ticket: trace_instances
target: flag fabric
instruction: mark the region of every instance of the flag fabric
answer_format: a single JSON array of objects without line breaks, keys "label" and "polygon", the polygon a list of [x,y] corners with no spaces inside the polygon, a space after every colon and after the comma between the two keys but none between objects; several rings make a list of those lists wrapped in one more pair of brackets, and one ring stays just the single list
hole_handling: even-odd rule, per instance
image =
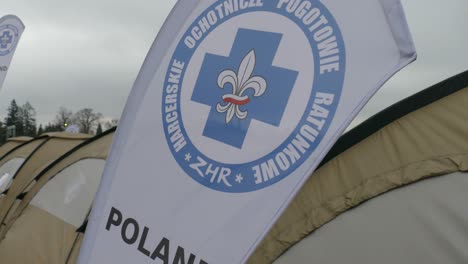
[{"label": "flag fabric", "polygon": [[179,0],[152,46],[128,100],[97,195],[79,258],[80,263],[245,263],[258,244],[333,144],[372,95],[394,74],[417,57],[400,0],[315,1],[299,0]]},{"label": "flag fabric", "polygon": [[12,15],[8,15],[0,18],[0,89],[2,88],[5,78],[10,66],[11,61],[15,52],[17,45],[25,28],[24,24],[21,21],[18,17]]}]

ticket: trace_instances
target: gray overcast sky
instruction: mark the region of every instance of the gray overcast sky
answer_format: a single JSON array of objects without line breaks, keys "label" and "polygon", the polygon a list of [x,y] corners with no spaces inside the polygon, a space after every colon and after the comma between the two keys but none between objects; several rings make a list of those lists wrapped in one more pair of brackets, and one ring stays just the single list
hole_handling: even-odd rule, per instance
[{"label": "gray overcast sky", "polygon": [[[82,0],[76,1],[54,0],[1,0],[0,15],[14,14],[20,17],[26,25],[26,30],[18,47],[10,71],[0,95],[0,118],[4,116],[10,101],[15,98],[20,105],[28,101],[36,108],[38,123],[45,123],[52,120],[61,105],[75,111],[85,107],[91,107],[108,117],[119,118],[130,90],[146,54],[166,16],[177,0]],[[392,104],[416,92],[455,74],[468,70],[468,0],[402,0],[419,54],[418,60],[398,74],[384,86],[362,111],[356,120],[359,122]]]}]

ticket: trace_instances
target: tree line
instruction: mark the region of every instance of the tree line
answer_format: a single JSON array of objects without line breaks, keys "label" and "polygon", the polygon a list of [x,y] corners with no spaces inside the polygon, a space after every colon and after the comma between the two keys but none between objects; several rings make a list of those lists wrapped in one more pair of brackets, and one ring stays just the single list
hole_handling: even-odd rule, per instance
[{"label": "tree line", "polygon": [[37,127],[36,116],[36,111],[32,105],[28,102],[19,106],[14,98],[7,109],[7,114],[2,123],[0,120],[0,143],[3,143],[7,137],[7,133],[14,134],[14,136],[24,136],[35,137],[47,132],[61,132],[72,126],[79,128],[79,133],[98,134],[102,133],[104,129],[108,129],[118,124],[116,120],[109,121],[101,124],[102,114],[90,108],[84,108],[76,112],[71,111],[65,107],[60,107],[54,119],[46,124],[40,124]]}]

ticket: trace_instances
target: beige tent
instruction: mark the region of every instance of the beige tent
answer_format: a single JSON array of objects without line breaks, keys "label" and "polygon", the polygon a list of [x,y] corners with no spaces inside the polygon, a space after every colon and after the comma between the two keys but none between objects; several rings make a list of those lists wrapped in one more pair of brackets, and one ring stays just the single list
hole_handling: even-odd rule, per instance
[{"label": "beige tent", "polygon": [[16,155],[21,154],[25,159],[14,174],[10,174],[8,178],[2,177],[5,189],[0,198],[0,220],[3,224],[0,228],[0,239],[6,229],[4,223],[8,223],[11,216],[19,202],[16,197],[33,186],[36,180],[35,179],[39,173],[51,163],[71,149],[85,140],[90,138],[90,135],[81,134],[59,133],[47,133],[34,140],[31,141],[23,147],[3,158],[2,162],[14,154]]},{"label": "beige tent", "polygon": [[[75,263],[82,237],[79,228],[83,225],[90,211],[92,202],[96,193],[115,129],[112,129],[96,137],[79,144],[62,156],[38,171],[32,179],[35,184],[15,194],[16,206],[10,210],[8,217],[2,221],[4,239],[0,243],[0,263],[35,263],[54,264]],[[21,185],[26,186],[27,182]]]},{"label": "beige tent", "polygon": [[325,160],[322,167],[314,173],[275,225],[250,259],[250,263],[432,263],[468,263],[468,210],[466,206],[468,199],[468,102],[468,71],[413,96],[383,111],[349,132],[338,141]]},{"label": "beige tent", "polygon": [[30,137],[16,137],[12,138],[9,138],[0,148],[0,159],[6,154],[12,150],[20,145],[32,140],[32,138]]},{"label": "beige tent", "polygon": [[31,140],[22,144],[18,145],[9,151],[0,158],[0,195],[8,188],[11,183],[12,179],[25,160],[39,147],[47,140],[48,136],[43,136]]}]

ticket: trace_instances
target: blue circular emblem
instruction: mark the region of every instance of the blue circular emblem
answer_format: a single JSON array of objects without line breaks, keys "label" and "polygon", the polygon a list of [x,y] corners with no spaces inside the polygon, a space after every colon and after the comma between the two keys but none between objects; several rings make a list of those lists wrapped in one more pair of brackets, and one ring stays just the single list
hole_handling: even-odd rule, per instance
[{"label": "blue circular emblem", "polygon": [[340,29],[330,11],[320,1],[268,0],[228,0],[217,1],[194,20],[177,45],[166,74],[162,99],[162,117],[167,143],[176,161],[183,171],[195,181],[214,190],[231,193],[242,193],[256,191],[270,186],[289,176],[311,156],[325,135],[332,121],[341,96],[345,73],[345,46]]},{"label": "blue circular emblem", "polygon": [[17,41],[18,37],[18,30],[15,26],[8,24],[6,25],[0,26],[0,56],[5,56],[9,54],[16,46]]}]

